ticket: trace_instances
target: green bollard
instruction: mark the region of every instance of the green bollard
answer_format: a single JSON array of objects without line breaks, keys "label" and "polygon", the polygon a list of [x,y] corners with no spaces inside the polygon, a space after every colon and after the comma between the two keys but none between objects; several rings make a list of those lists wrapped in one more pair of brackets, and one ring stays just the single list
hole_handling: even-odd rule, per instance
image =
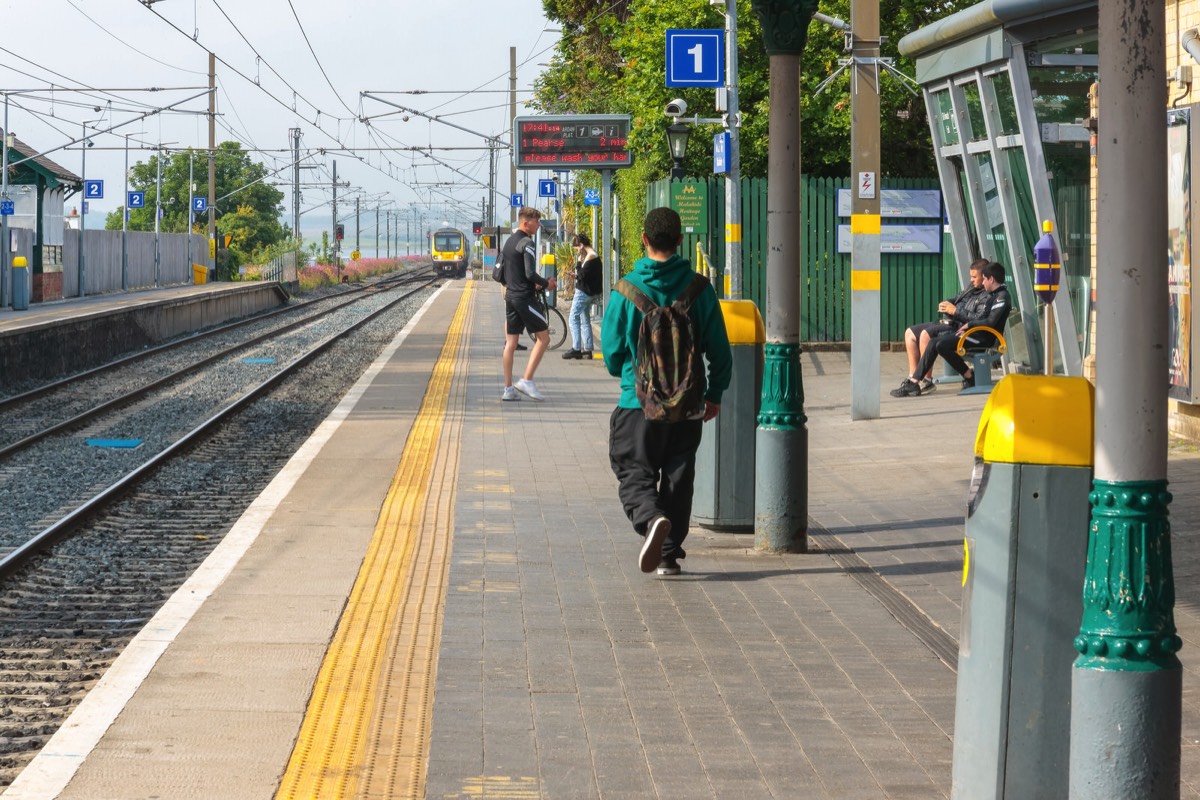
[{"label": "green bollard", "polygon": [[975,444],[976,468],[971,485],[964,544],[963,599],[959,649],[951,800],[1060,800],[1067,797],[1071,717],[1072,643],[1082,612],[1078,598],[1087,554],[1093,450],[1093,387],[1084,378],[1008,375],[995,386],[983,410]]},{"label": "green bollard", "polygon": [[752,529],[754,525],[755,495],[756,419],[760,408],[765,328],[761,315],[753,302],[746,300],[719,300],[733,355],[733,366],[730,386],[723,396],[720,413],[705,429],[696,457],[696,473],[692,517],[698,525],[717,530]]}]

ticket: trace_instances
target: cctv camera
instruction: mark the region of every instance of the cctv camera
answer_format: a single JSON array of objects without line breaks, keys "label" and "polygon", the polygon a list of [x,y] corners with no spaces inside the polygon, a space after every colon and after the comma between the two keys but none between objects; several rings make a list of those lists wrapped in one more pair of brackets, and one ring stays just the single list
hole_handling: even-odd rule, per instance
[{"label": "cctv camera", "polygon": [[683,116],[687,110],[687,103],[682,99],[677,98],[671,101],[666,105],[665,112],[667,116],[678,117]]}]

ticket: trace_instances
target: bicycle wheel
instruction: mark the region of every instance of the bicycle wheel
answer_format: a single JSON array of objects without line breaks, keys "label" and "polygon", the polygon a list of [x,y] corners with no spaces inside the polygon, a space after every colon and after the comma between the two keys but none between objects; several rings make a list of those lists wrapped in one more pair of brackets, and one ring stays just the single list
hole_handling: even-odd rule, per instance
[{"label": "bicycle wheel", "polygon": [[[568,331],[567,324],[564,317],[557,308],[545,307],[548,326],[549,341],[548,350],[555,350],[562,346],[566,339]],[[536,341],[535,334],[527,333],[531,341]]]}]

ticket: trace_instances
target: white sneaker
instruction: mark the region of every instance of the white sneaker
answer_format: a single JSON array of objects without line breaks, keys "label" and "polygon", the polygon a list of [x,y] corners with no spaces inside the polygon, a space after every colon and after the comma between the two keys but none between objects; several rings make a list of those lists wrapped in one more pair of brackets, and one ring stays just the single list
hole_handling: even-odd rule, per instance
[{"label": "white sneaker", "polygon": [[514,388],[519,392],[535,400],[540,401],[546,400],[544,396],[537,388],[534,381],[521,378],[514,383]]},{"label": "white sneaker", "polygon": [[506,386],[503,391],[501,399],[503,401],[518,401],[521,399],[519,394],[513,386]]},{"label": "white sneaker", "polygon": [[644,543],[639,556],[639,562],[640,570],[644,573],[654,572],[662,561],[662,546],[671,530],[671,523],[666,517],[660,516],[652,520],[647,529]]}]

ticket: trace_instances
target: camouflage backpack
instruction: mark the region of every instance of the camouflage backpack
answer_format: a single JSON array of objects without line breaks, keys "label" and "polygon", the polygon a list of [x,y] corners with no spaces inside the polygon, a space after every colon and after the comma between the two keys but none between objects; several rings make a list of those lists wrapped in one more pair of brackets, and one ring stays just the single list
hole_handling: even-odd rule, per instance
[{"label": "camouflage backpack", "polygon": [[636,395],[648,420],[659,422],[675,422],[702,417],[705,409],[703,364],[690,311],[692,303],[709,285],[709,281],[697,273],[673,304],[658,306],[629,281],[622,279],[615,288],[642,313],[634,372]]}]

